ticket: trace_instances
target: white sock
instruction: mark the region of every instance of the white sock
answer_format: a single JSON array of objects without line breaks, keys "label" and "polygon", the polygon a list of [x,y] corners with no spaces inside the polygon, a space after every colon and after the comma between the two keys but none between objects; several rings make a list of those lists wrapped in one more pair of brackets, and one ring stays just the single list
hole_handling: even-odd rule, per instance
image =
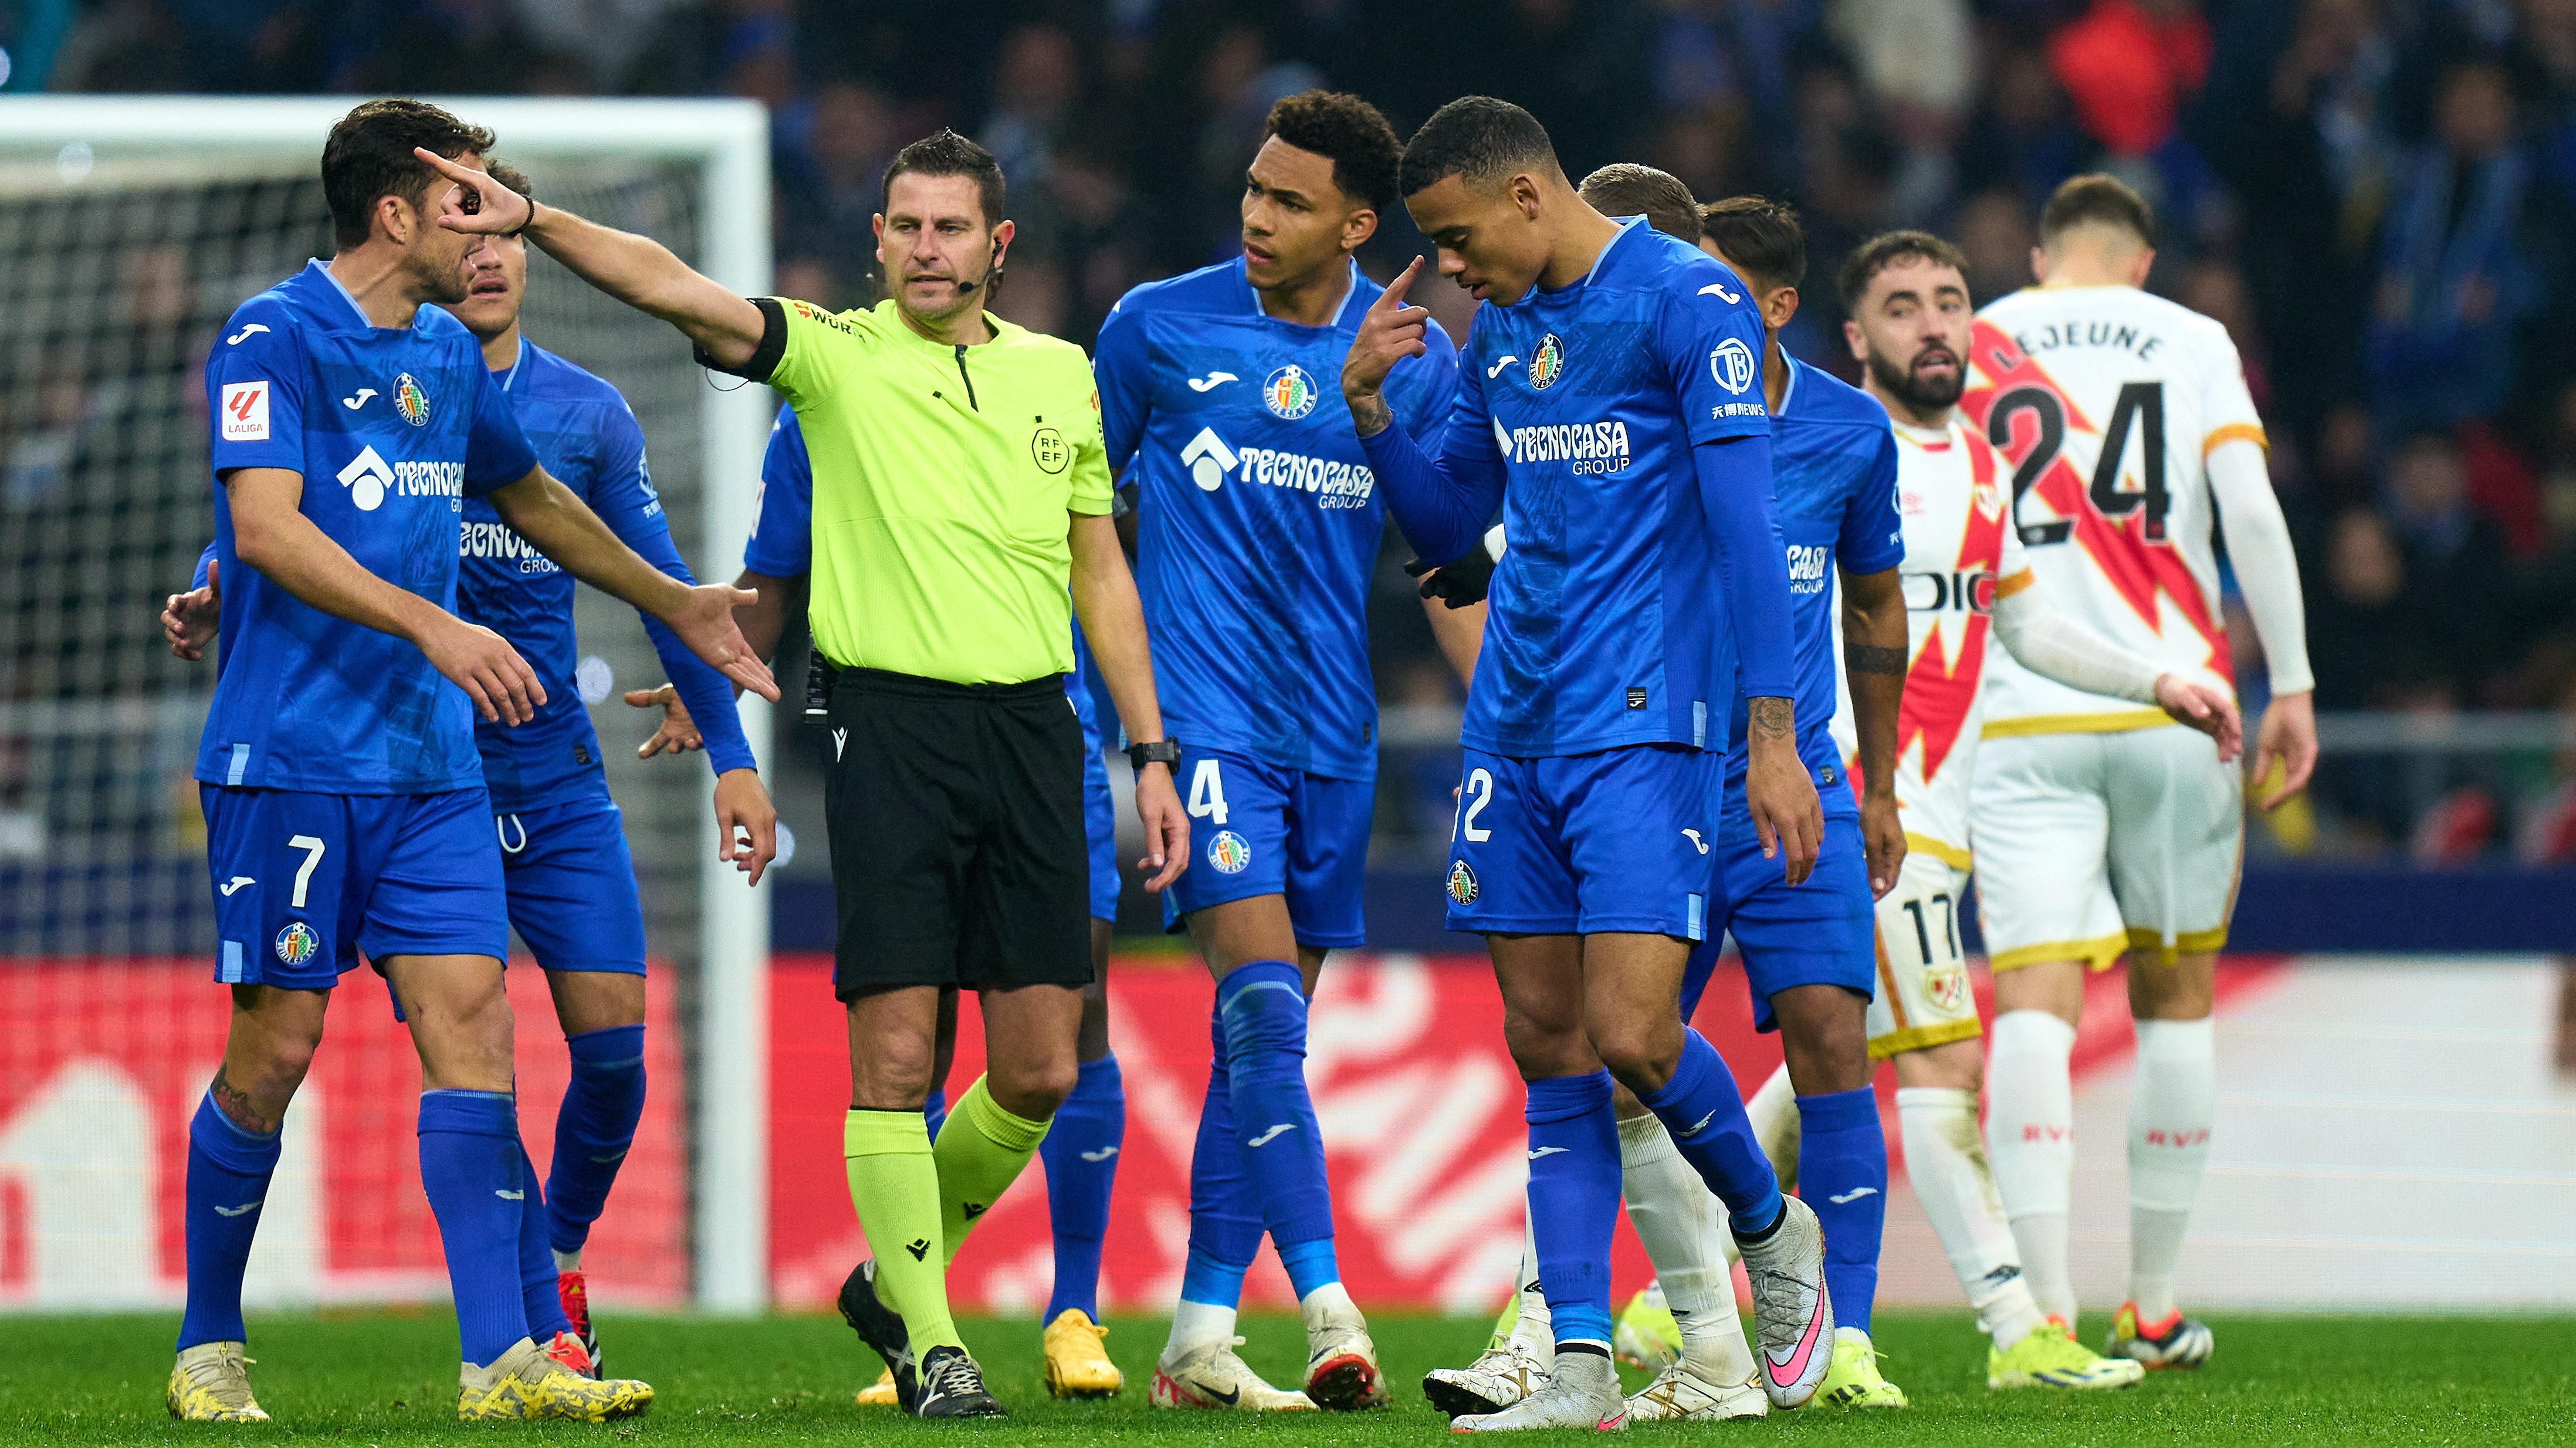
[{"label": "white sock", "polygon": [[1538,1273],[1533,1228],[1529,1220],[1525,1204],[1524,1247],[1516,1278],[1519,1308],[1511,1337],[1520,1344],[1526,1354],[1543,1364],[1553,1364],[1554,1344],[1551,1318]]},{"label": "white sock", "polygon": [[2129,1295],[2144,1323],[2161,1323],[2176,1307],[2176,1274],[2187,1224],[2205,1169],[2214,1114],[2215,1066],[2213,1022],[2206,1018],[2191,1021],[2143,1020],[2136,1023],[2137,1051],[2128,1122],[2128,1172],[2131,1206],[2131,1261]]},{"label": "white sock", "polygon": [[1979,1128],[1976,1094],[1968,1089],[1900,1087],[1896,1093],[1905,1165],[1917,1199],[1930,1220],[1972,1308],[1998,1350],[2008,1349],[2045,1321],[2021,1272],[2017,1247],[2004,1215]]},{"label": "white sock", "polygon": [[1773,1167],[1783,1195],[1796,1189],[1802,1129],[1794,1089],[1784,1063],[1769,1076],[1746,1105],[1753,1135]]},{"label": "white sock", "polygon": [[2050,1012],[2016,1009],[1996,1018],[1989,1067],[1991,1109],[1988,1125],[1993,1178],[2016,1241],[2029,1290],[2043,1312],[2076,1324],[2076,1307],[2067,1258],[2067,1225],[2073,1164],[2071,1054],[2076,1037],[2074,1028]]},{"label": "white sock", "polygon": [[1236,1334],[1237,1308],[1182,1299],[1176,1305],[1171,1332],[1163,1355],[1166,1360],[1176,1359],[1203,1346],[1228,1343]]},{"label": "white sock", "polygon": [[1619,1121],[1624,1194],[1630,1219],[1654,1266],[1665,1300],[1682,1332],[1685,1367],[1706,1382],[1733,1385],[1751,1378],[1756,1368],[1736,1309],[1731,1275],[1724,1257],[1710,1251],[1712,1236],[1732,1237],[1724,1228],[1725,1211],[1694,1168],[1681,1157],[1660,1119],[1651,1114]]},{"label": "white sock", "polygon": [[1311,1334],[1362,1323],[1363,1319],[1342,1282],[1335,1281],[1318,1287],[1300,1300],[1300,1313],[1307,1331]]},{"label": "white sock", "polygon": [[552,1253],[558,1272],[574,1272],[582,1270],[582,1250],[576,1249],[570,1252],[556,1251]]}]

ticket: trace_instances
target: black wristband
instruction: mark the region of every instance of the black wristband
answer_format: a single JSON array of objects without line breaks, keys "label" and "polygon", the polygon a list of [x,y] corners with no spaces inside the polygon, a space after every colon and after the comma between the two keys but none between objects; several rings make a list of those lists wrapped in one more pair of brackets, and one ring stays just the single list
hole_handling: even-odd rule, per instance
[{"label": "black wristband", "polygon": [[1175,741],[1165,739],[1142,743],[1132,743],[1126,747],[1125,752],[1132,766],[1139,771],[1149,763],[1162,763],[1168,766],[1177,765],[1180,757],[1179,747]]},{"label": "black wristband", "polygon": [[519,238],[533,223],[537,206],[532,197],[522,197],[527,201],[529,209],[527,215],[517,227],[500,235],[508,238]]}]

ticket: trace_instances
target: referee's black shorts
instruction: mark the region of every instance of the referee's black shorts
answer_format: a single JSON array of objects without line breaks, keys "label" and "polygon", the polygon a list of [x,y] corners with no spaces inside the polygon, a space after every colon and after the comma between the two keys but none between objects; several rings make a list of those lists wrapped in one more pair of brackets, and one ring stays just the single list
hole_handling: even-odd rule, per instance
[{"label": "referee's black shorts", "polygon": [[838,918],[834,990],[844,1003],[874,988],[927,985],[975,988],[1044,984],[1084,987],[1091,983],[1088,859],[1082,803],[1083,746],[1079,723],[1058,675],[1018,684],[973,686],[867,669],[842,669],[835,676],[828,707],[826,806]]}]

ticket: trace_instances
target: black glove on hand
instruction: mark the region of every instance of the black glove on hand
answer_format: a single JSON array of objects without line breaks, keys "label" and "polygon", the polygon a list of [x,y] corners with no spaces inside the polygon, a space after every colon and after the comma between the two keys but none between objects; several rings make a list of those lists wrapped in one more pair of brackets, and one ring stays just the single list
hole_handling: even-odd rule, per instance
[{"label": "black glove on hand", "polygon": [[1485,600],[1496,564],[1481,540],[1469,553],[1452,563],[1434,568],[1417,558],[1404,564],[1407,575],[1423,579],[1419,595],[1425,599],[1439,599],[1450,609],[1464,608]]}]

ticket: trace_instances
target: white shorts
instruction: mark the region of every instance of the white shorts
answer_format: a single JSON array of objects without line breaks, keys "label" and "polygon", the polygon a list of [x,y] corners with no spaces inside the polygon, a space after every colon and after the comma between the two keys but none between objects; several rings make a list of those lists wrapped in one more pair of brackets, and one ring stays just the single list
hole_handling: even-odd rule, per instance
[{"label": "white shorts", "polygon": [[2153,951],[2167,965],[2180,953],[2214,952],[2224,944],[2241,870],[2243,847],[2242,781],[2238,769],[2218,761],[2214,740],[2193,730],[2175,726],[2116,732],[1989,737],[1980,742],[1969,804],[1981,920],[1993,970],[2056,960],[2080,960],[2103,970],[2125,951]]},{"label": "white shorts", "polygon": [[1908,851],[1895,887],[1875,903],[1879,989],[1867,1009],[1868,1053],[1873,1061],[1982,1034],[1961,944],[1957,916],[1969,874],[1920,849]]}]

